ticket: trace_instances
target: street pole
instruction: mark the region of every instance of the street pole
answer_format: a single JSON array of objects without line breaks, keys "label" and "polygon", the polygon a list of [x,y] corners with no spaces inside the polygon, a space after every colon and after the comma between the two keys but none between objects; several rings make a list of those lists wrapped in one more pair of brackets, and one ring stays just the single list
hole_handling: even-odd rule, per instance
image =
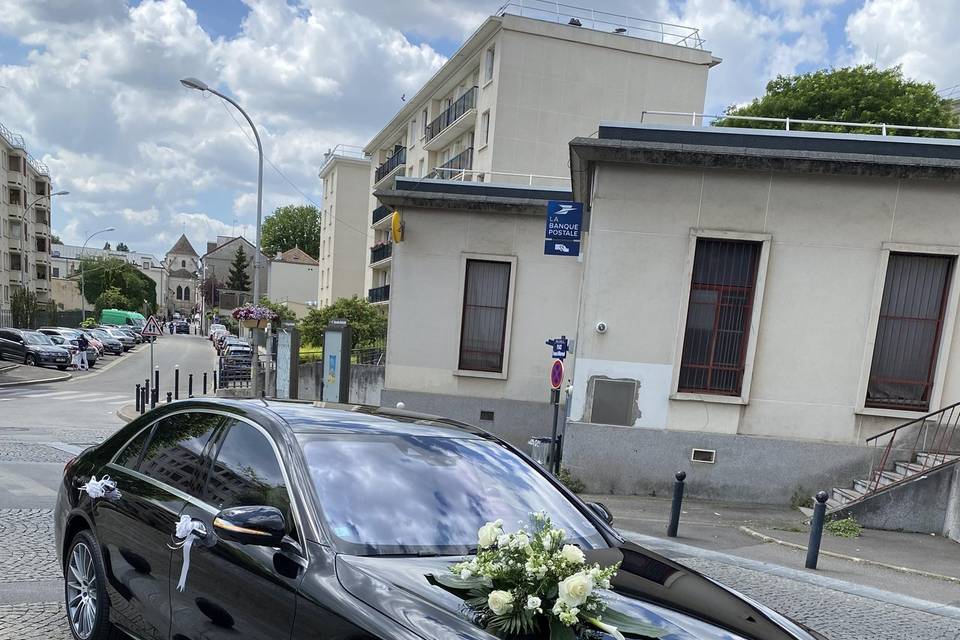
[{"label": "street pole", "polygon": [[81,247],[81,251],[79,255],[81,287],[82,319],[82,322],[86,320],[85,312],[86,310],[85,287],[85,281],[83,269],[83,255],[88,242],[95,236],[99,234],[114,231],[115,227],[107,227],[88,236]]},{"label": "street pole", "polygon": [[[256,249],[254,259],[254,304],[258,304],[260,299],[261,238],[263,174],[263,148],[257,129],[250,117],[237,102],[195,78],[185,78],[180,81],[185,87],[201,91],[208,91],[228,102],[236,108],[244,117],[250,126],[254,134],[258,151],[257,215],[256,230]],[[254,397],[260,397],[259,390],[259,378],[257,365],[259,361],[260,330],[255,328],[253,346],[254,358],[253,385]]]}]

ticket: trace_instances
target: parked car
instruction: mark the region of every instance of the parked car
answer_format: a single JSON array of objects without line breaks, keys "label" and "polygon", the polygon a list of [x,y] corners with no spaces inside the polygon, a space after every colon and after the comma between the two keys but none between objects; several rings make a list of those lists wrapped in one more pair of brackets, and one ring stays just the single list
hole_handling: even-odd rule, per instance
[{"label": "parked car", "polygon": [[[78,339],[81,335],[79,331],[75,329],[56,327],[41,327],[38,331],[50,337],[59,336],[75,347],[79,347]],[[88,343],[87,351],[87,364],[92,370],[99,357],[98,350]]]},{"label": "parked car", "polygon": [[143,337],[140,333],[140,329],[133,327],[116,327],[115,329],[128,335],[133,339],[135,344],[143,343]]},{"label": "parked car", "polygon": [[10,359],[27,365],[46,366],[55,366],[61,370],[65,370],[70,364],[70,354],[69,350],[55,345],[46,335],[38,332],[9,328],[0,328],[0,359]]},{"label": "parked car", "polygon": [[[619,606],[672,640],[824,640],[822,636],[672,560],[625,540],[612,526],[609,510],[597,503],[585,503],[541,467],[494,436],[458,422],[399,410],[348,405],[315,407],[305,403],[194,399],[167,404],[147,413],[66,464],[54,514],[56,552],[65,576],[66,615],[75,638],[103,640],[117,628],[135,637],[313,638],[319,633],[339,638],[394,640],[494,638],[465,615],[465,601],[431,578],[449,573],[451,565],[476,551],[478,528],[499,518],[511,529],[534,513],[545,510],[566,533],[565,543],[580,547],[588,563],[621,564],[610,585]],[[116,485],[96,499],[77,488],[107,473]],[[174,535],[182,518],[192,540],[190,551]],[[598,630],[592,637],[611,640]]]},{"label": "parked car", "polygon": [[210,325],[208,332],[208,338],[212,341],[214,339],[214,335],[219,332],[227,332],[225,325],[215,323]]},{"label": "parked car", "polygon": [[100,328],[121,342],[124,351],[128,351],[136,345],[136,340],[130,332],[119,327],[106,325],[101,325]]},{"label": "parked car", "polygon": [[87,339],[90,345],[97,349],[98,357],[102,357],[106,350],[105,345],[91,333],[88,329],[81,328],[76,330],[79,333],[83,334]]},{"label": "parked car", "polygon": [[220,348],[220,344],[222,339],[230,335],[226,330],[220,330],[211,337],[213,348],[219,353]]},{"label": "parked car", "polygon": [[253,356],[253,352],[251,347],[244,342],[226,344],[221,351],[218,363],[218,379],[222,385],[229,382],[244,381],[250,380]]},{"label": "parked car", "polygon": [[103,343],[105,350],[112,355],[122,355],[124,351],[122,342],[103,329],[95,328],[87,330],[102,343]]},{"label": "parked car", "polygon": [[217,336],[214,342],[216,348],[218,353],[222,354],[224,348],[228,341],[229,341],[237,337],[232,334],[228,333],[222,333]]}]

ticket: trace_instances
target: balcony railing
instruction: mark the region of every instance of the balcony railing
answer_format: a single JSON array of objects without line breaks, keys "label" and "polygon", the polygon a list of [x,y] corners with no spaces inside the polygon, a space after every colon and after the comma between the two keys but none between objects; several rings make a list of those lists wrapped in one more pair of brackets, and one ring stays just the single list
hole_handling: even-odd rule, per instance
[{"label": "balcony railing", "polygon": [[375,208],[372,212],[372,220],[371,224],[376,224],[380,221],[392,214],[392,208],[382,205]]},{"label": "balcony railing", "polygon": [[380,244],[382,245],[375,246],[370,249],[370,263],[373,264],[387,259],[392,256],[392,243]]},{"label": "balcony railing", "polygon": [[400,166],[405,165],[406,161],[406,147],[401,147],[395,151],[395,153],[377,168],[375,174],[375,181],[378,182],[388,175],[393,170]]},{"label": "balcony railing", "polygon": [[385,285],[368,290],[368,301],[372,303],[384,302],[389,300],[390,289],[390,285]]},{"label": "balcony railing", "polygon": [[429,141],[449,126],[468,111],[476,107],[476,98],[478,90],[478,86],[473,86],[454,102],[427,126],[425,134],[425,141]]},{"label": "balcony railing", "polygon": [[472,170],[473,147],[469,147],[463,151],[435,169],[430,178],[453,179],[463,172]]}]

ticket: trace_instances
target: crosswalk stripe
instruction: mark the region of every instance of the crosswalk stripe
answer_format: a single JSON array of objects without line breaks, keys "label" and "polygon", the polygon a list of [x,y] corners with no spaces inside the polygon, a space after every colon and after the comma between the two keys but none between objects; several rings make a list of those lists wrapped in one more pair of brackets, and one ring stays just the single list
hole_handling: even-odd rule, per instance
[{"label": "crosswalk stripe", "polygon": [[20,395],[21,398],[44,398],[48,399],[61,398],[65,399],[65,398],[84,395],[84,392],[74,391],[63,391],[61,392],[39,393],[32,393]]},{"label": "crosswalk stripe", "polygon": [[126,398],[129,396],[111,395],[106,396],[94,396],[89,398],[77,400],[77,402],[85,403],[100,402],[107,402],[111,400],[117,400],[121,398]]}]

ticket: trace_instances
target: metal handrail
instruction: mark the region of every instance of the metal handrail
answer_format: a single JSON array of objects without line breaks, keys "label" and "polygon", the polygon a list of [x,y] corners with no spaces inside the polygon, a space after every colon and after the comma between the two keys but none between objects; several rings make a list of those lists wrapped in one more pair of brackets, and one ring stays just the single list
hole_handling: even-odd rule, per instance
[{"label": "metal handrail", "polygon": [[570,177],[520,173],[512,172],[486,171],[471,169],[457,169],[440,166],[434,168],[433,173],[438,175],[440,179],[483,182],[485,177],[489,176],[493,177],[502,176],[509,178],[524,178],[527,182],[528,186],[534,186],[534,182],[547,180],[568,183],[572,182]]},{"label": "metal handrail", "polygon": [[428,142],[438,135],[471,109],[475,108],[478,86],[473,86],[462,95],[428,124],[425,133],[425,142]]},{"label": "metal handrail", "polygon": [[319,173],[322,173],[328,164],[338,157],[356,160],[367,160],[370,158],[363,152],[363,147],[355,145],[350,145],[341,143],[324,153],[323,161],[320,166]]},{"label": "metal handrail", "polygon": [[398,167],[406,164],[406,147],[400,147],[393,155],[382,163],[375,171],[375,179],[378,183],[391,172]]},{"label": "metal handrail", "polygon": [[510,14],[564,24],[575,24],[570,21],[576,19],[579,23],[574,26],[586,26],[594,30],[606,30],[621,35],[699,49],[703,48],[704,41],[698,28],[655,20],[618,14],[546,0],[509,0],[498,10],[497,15]]},{"label": "metal handrail", "polygon": [[703,122],[723,119],[775,123],[784,124],[784,131],[791,131],[791,125],[802,125],[835,126],[839,127],[879,129],[882,136],[887,136],[889,131],[893,130],[956,133],[960,134],[960,128],[934,127],[880,123],[862,123],[841,121],[766,117],[758,116],[717,115],[695,112],[687,112],[652,110],[642,110],[640,120],[642,124],[646,115],[675,116],[690,119],[691,126],[700,126]]},{"label": "metal handrail", "polygon": [[25,144],[23,136],[12,132],[1,123],[0,124],[0,136],[12,147],[21,149],[25,149]]}]

